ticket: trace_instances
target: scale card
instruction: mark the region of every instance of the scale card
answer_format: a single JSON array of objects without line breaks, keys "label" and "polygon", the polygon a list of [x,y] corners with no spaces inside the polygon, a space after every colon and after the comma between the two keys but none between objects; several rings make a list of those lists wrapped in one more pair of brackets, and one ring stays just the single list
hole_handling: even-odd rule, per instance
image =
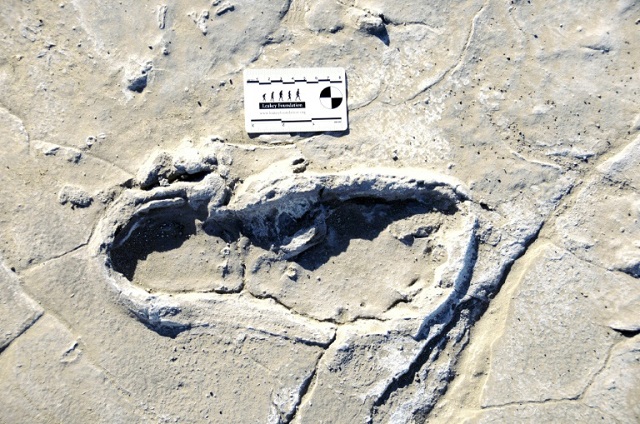
[{"label": "scale card", "polygon": [[345,131],[348,126],[347,115],[346,76],[344,68],[300,68],[298,69],[248,69],[244,71],[244,91],[245,129],[249,133],[321,132],[326,131]]}]

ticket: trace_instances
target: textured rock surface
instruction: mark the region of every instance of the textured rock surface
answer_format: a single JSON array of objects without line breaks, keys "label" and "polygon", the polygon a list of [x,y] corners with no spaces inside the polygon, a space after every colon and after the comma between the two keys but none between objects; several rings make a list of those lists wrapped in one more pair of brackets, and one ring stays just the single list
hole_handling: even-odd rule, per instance
[{"label": "textured rock surface", "polygon": [[0,270],[0,312],[2,333],[0,335],[0,351],[5,349],[9,344],[33,325],[42,315],[42,308],[35,302],[24,294],[15,275],[12,271],[7,269],[3,266]]},{"label": "textured rock surface", "polygon": [[[0,19],[0,293],[0,422],[334,422],[638,422],[640,389],[640,163],[639,2],[628,0],[595,2],[359,0],[201,1],[50,2],[9,0]],[[245,68],[344,66],[348,80],[349,130],[345,132],[249,136],[244,132],[242,73]]]}]

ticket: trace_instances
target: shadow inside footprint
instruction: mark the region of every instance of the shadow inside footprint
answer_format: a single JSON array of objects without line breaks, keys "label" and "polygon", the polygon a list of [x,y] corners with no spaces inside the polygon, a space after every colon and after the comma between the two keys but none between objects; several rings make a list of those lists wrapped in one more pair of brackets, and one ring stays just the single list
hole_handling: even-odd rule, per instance
[{"label": "shadow inside footprint", "polygon": [[357,199],[340,204],[331,211],[326,219],[326,235],[324,241],[319,243],[298,255],[292,260],[308,271],[315,271],[332,258],[346,252],[352,240],[358,239],[371,241],[377,238],[379,234],[393,222],[415,215],[430,212],[432,208],[426,204],[415,201],[382,202],[374,199]]},{"label": "shadow inside footprint", "polygon": [[[270,252],[277,258],[293,262],[309,272],[316,271],[331,260],[347,251],[354,240],[373,241],[391,224],[413,216],[422,216],[433,212],[445,216],[454,214],[458,211],[455,200],[434,190],[428,199],[405,199],[389,201],[373,197],[358,197],[348,200],[340,200],[332,196],[326,196],[316,204],[309,204],[303,216],[295,217],[286,209],[274,208],[264,213],[242,218],[234,214],[226,215],[223,220],[207,219],[205,211],[195,211],[186,205],[178,207],[155,210],[137,217],[117,233],[110,253],[111,267],[130,281],[151,289],[174,291],[234,291],[240,288],[245,275],[245,262],[247,250],[252,245],[257,251]],[[412,241],[398,239],[406,244]]]},{"label": "shadow inside footprint", "polygon": [[[111,262],[113,269],[125,276],[128,280],[133,281],[139,262],[146,260],[149,255],[155,252],[168,252],[179,248],[192,236],[196,233],[196,226],[197,214],[190,208],[185,206],[175,210],[151,213],[142,219],[133,221],[120,232],[120,237],[116,237],[114,245],[110,252]],[[122,239],[125,235],[129,235],[126,239]]]}]

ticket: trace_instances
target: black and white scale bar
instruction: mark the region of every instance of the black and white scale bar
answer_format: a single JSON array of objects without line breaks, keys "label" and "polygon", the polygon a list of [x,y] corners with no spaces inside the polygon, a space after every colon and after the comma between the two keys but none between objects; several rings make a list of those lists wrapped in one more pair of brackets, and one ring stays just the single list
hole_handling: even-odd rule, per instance
[{"label": "black and white scale bar", "polygon": [[272,84],[293,84],[303,82],[301,83],[313,84],[317,84],[323,82],[327,82],[331,84],[340,84],[344,81],[336,80],[325,79],[311,80],[301,79],[297,79],[292,81],[276,80],[269,81],[249,80],[248,79],[247,84],[269,85]]},{"label": "black and white scale bar", "polygon": [[300,120],[293,120],[271,119],[251,119],[251,122],[272,122],[293,123],[297,123],[308,122],[328,120],[333,120],[335,121],[343,119],[339,117],[323,117],[321,118],[315,118]]},{"label": "black and white scale bar", "polygon": [[245,129],[249,134],[339,131],[347,130],[348,126],[346,74],[344,68],[334,67],[317,68],[244,69],[244,91]]}]

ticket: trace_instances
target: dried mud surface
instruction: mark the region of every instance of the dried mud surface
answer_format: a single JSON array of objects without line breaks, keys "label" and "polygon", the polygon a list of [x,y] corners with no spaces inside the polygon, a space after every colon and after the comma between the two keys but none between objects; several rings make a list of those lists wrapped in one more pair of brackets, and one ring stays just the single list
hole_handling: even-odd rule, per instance
[{"label": "dried mud surface", "polygon": [[[640,387],[640,3],[636,1],[433,1],[329,0],[120,2],[8,0],[0,18],[0,301],[0,422],[64,423],[242,423],[639,422]],[[345,67],[348,81],[349,130],[341,132],[249,136],[244,130],[242,72],[249,68],[335,67]]]}]

